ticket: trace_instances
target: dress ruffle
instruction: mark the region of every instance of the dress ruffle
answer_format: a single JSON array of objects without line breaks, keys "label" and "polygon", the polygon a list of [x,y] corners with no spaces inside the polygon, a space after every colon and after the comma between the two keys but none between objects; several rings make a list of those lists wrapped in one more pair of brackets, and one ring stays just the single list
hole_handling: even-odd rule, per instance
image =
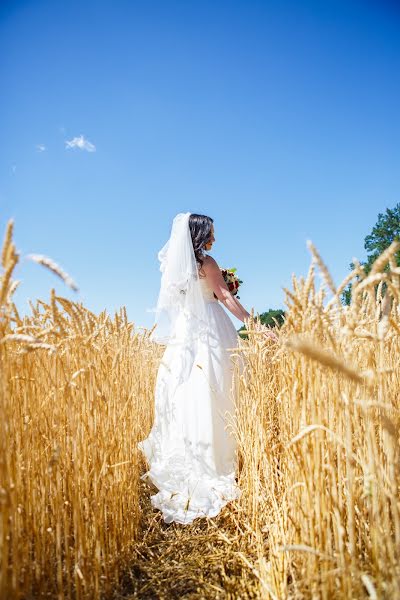
[{"label": "dress ruffle", "polygon": [[[160,490],[156,494],[151,496],[151,505],[162,512],[163,518],[166,523],[175,522],[182,524],[189,524],[197,517],[215,517],[228,502],[239,498],[241,491],[236,482],[234,471],[224,475],[205,473],[195,473],[191,471],[194,463],[179,456],[175,456],[168,460],[153,461],[149,470],[141,478],[145,480],[149,480]],[[140,442],[141,449],[149,456],[149,449],[145,442]]]}]

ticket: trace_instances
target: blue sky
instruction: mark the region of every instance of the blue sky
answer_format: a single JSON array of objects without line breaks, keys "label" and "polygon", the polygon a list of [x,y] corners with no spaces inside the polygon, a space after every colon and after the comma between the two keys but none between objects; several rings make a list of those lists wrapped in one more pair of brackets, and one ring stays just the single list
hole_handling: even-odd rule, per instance
[{"label": "blue sky", "polygon": [[[167,239],[174,214],[187,211],[209,214],[214,220],[216,242],[211,253],[222,267],[236,266],[242,280],[241,303],[257,312],[284,306],[282,286],[291,286],[291,274],[305,275],[311,260],[305,241],[311,238],[325,260],[337,284],[346,276],[352,256],[364,259],[363,241],[381,212],[400,201],[400,7],[395,1],[208,1],[37,1],[1,2],[0,13],[1,143],[0,152],[0,234],[11,216],[15,221],[15,240],[22,257],[15,276],[22,281],[15,298],[21,311],[28,310],[27,299],[47,298],[52,286],[58,293],[84,302],[92,311],[113,311],[124,304],[136,326],[152,326],[153,316],[146,310],[156,304],[160,277],[157,253]],[[76,295],[43,268],[23,258],[28,252],[52,256],[76,281],[81,291]]]}]

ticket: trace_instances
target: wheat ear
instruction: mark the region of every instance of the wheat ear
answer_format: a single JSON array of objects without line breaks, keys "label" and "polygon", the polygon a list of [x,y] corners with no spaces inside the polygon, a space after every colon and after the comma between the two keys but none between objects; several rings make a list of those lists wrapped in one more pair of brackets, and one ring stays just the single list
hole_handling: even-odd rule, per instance
[{"label": "wheat ear", "polygon": [[47,268],[63,280],[66,285],[75,291],[78,291],[78,287],[70,276],[56,263],[51,259],[43,255],[34,254],[30,254],[25,257],[31,260],[46,267]]}]

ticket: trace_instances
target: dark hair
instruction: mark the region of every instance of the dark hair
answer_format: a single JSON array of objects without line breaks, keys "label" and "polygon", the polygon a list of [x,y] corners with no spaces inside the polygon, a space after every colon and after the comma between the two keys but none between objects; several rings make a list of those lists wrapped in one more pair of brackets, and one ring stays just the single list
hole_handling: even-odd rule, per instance
[{"label": "dark hair", "polygon": [[210,240],[213,220],[211,217],[205,215],[195,214],[191,213],[189,219],[189,226],[195,255],[197,263],[199,264],[201,270],[203,263],[203,258],[205,253],[204,246]]}]

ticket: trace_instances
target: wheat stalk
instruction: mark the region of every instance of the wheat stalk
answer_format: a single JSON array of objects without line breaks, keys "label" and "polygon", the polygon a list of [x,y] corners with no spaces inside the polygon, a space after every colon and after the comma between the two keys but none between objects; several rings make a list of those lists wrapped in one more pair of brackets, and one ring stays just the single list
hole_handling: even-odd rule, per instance
[{"label": "wheat stalk", "polygon": [[66,285],[75,291],[78,291],[78,287],[70,276],[54,261],[50,258],[43,255],[35,254],[30,254],[25,257],[45,267],[51,271],[64,281]]},{"label": "wheat stalk", "polygon": [[358,383],[365,383],[365,378],[358,373],[354,368],[350,367],[342,360],[332,354],[310,342],[297,338],[289,338],[283,343],[290,349],[303,354],[325,366],[342,373],[352,380]]},{"label": "wheat stalk", "polygon": [[335,297],[337,292],[336,287],[331,276],[327,267],[323,261],[319,253],[313,244],[309,239],[307,245],[313,256],[315,261],[318,265],[323,275],[325,281],[332,292]]},{"label": "wheat stalk", "polygon": [[3,243],[1,259],[2,265],[4,269],[7,267],[8,259],[8,255],[12,244],[12,240],[14,224],[12,219],[8,221],[6,231],[5,238]]}]

